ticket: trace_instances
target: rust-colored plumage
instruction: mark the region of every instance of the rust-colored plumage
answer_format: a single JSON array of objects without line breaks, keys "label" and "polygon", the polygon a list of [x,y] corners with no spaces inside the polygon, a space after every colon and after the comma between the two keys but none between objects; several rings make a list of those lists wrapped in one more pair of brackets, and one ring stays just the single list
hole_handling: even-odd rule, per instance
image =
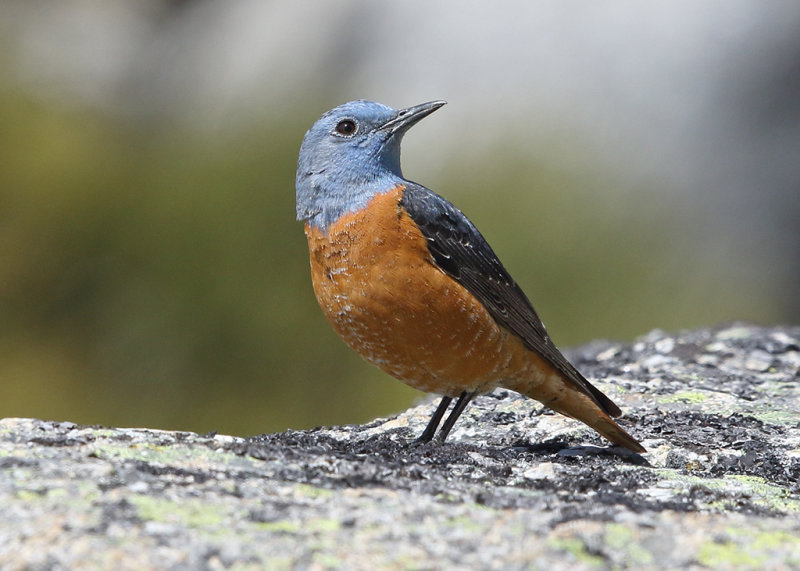
[{"label": "rust-colored plumage", "polygon": [[465,391],[492,389],[509,365],[518,366],[522,363],[505,355],[507,336],[496,324],[481,304],[435,265],[427,249],[426,241],[416,225],[399,205],[403,187],[398,187],[394,191],[376,196],[363,211],[346,215],[329,227],[327,235],[315,228],[307,228],[314,290],[323,310],[336,331],[349,345],[367,360],[418,390],[453,396]]}]

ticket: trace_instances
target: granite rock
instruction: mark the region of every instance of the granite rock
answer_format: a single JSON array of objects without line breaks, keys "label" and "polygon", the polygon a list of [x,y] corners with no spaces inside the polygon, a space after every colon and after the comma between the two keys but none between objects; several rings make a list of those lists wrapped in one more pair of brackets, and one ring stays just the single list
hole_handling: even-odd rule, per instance
[{"label": "granite rock", "polygon": [[800,327],[764,327],[736,324],[671,334],[656,330],[630,344],[597,341],[569,353],[575,364],[625,411],[620,421],[649,451],[641,456],[612,446],[579,422],[552,413],[511,391],[499,390],[479,398],[465,411],[445,445],[415,443],[436,403],[430,400],[397,416],[358,426],[331,427],[242,438],[221,435],[76,425],[72,423],[10,418],[0,421],[0,569],[108,568],[431,569],[437,568],[536,569],[723,567],[787,569],[800,567]]}]

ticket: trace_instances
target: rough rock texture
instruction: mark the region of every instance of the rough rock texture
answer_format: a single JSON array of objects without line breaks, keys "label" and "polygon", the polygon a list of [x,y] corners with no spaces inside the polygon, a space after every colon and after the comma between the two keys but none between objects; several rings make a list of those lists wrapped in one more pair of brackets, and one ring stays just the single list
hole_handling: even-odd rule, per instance
[{"label": "rough rock texture", "polygon": [[611,447],[578,422],[548,413],[540,405],[508,391],[498,391],[471,404],[444,446],[412,444],[432,412],[433,402],[369,424],[273,434],[246,439],[217,435],[79,426],[68,422],[15,419],[0,420],[0,568],[90,568],[404,568],[570,569],[614,567],[677,567],[798,568],[800,563],[800,327],[763,328],[738,324],[674,335],[654,331],[631,345],[595,342],[572,353],[577,365],[625,410],[622,422],[650,451],[642,456]]}]

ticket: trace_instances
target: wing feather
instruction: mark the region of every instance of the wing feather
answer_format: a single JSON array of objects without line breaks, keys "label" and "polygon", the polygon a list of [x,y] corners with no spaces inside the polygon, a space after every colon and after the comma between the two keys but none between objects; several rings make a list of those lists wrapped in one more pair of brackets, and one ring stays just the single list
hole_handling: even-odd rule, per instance
[{"label": "wing feather", "polygon": [[421,185],[409,182],[405,187],[401,205],[418,226],[428,242],[428,248],[435,262],[440,268],[477,297],[497,322],[522,340],[523,344],[543,358],[562,374],[564,378],[590,397],[610,416],[619,416],[622,412],[610,399],[594,386],[564,357],[551,340],[541,320],[523,291],[509,274],[485,239],[465,215],[445,199]]}]

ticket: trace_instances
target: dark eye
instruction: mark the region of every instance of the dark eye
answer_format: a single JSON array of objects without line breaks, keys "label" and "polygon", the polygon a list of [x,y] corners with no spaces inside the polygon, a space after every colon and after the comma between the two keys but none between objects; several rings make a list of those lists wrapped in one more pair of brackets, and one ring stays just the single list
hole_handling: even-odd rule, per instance
[{"label": "dark eye", "polygon": [[356,132],[357,128],[356,124],[353,120],[349,119],[344,119],[337,124],[335,129],[337,133],[341,135],[348,136],[352,135]]}]

